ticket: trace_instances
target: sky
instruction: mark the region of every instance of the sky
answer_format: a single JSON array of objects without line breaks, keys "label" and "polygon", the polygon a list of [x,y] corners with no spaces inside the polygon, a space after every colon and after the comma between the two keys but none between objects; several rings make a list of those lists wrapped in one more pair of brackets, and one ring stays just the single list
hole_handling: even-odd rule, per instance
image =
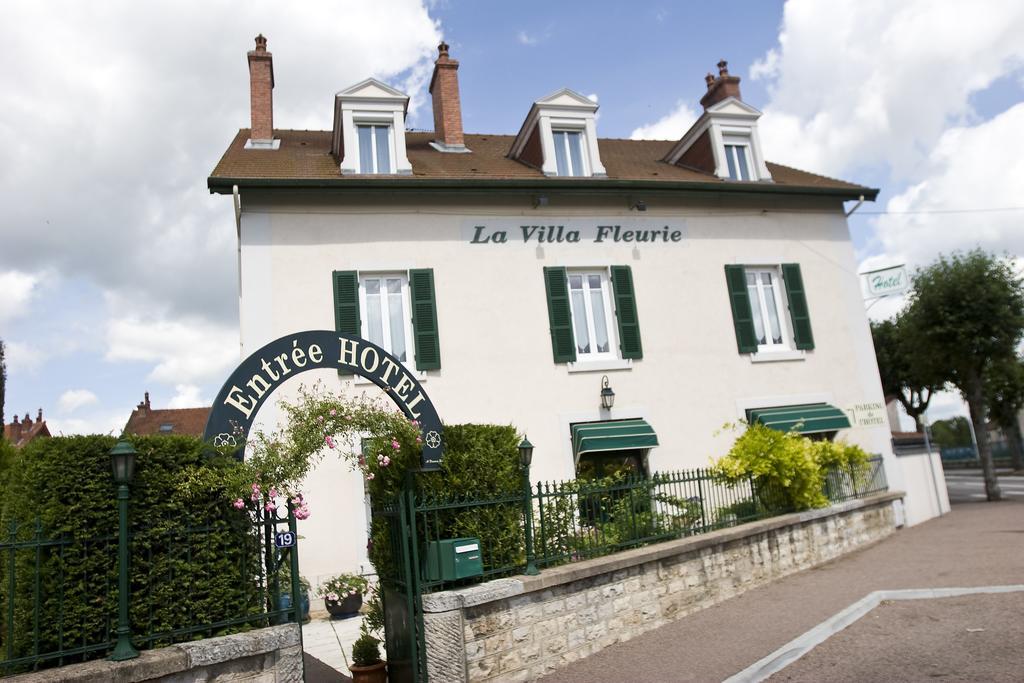
[{"label": "sky", "polygon": [[[862,205],[849,221],[861,271],[896,264],[924,266],[941,253],[978,247],[1001,254],[1024,256],[1024,5],[1018,1],[757,0],[723,3],[410,0],[275,2],[71,2],[7,1],[0,33],[6,63],[0,74],[0,204],[0,337],[8,346],[7,416],[43,411],[52,433],[119,433],[146,390],[154,407],[206,406],[239,360],[234,222],[230,198],[207,193],[206,179],[238,128],[249,126],[247,52],[262,31],[275,58],[274,121],[278,128],[330,129],[332,94],[371,75],[410,94],[409,128],[433,128],[427,88],[439,40],[448,42],[459,69],[465,131],[515,134],[534,101],[565,86],[597,99],[599,137],[678,139],[697,117],[706,74],[723,57],[741,81],[743,100],[764,112],[759,125],[766,158],[772,161],[882,189],[876,202]],[[964,411],[955,394],[937,397],[931,419]],[[891,317],[904,302],[897,296],[871,306],[871,318]]]}]

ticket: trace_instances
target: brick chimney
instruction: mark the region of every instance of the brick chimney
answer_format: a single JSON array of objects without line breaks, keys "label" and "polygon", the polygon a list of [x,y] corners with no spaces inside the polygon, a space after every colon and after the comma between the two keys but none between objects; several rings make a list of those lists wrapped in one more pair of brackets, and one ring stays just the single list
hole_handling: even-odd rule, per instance
[{"label": "brick chimney", "polygon": [[147,390],[144,394],[144,401],[140,402],[137,407],[138,411],[144,414],[150,409],[150,398],[149,393]]},{"label": "brick chimney", "polygon": [[441,42],[438,47],[438,55],[429,89],[432,96],[432,101],[436,139],[433,146],[440,151],[466,152],[464,140],[457,71],[460,63],[450,58],[448,44]]},{"label": "brick chimney", "polygon": [[722,60],[718,62],[719,75],[716,79],[710,72],[706,75],[707,93],[701,98],[700,103],[705,110],[717,103],[729,97],[734,97],[741,101],[739,84],[740,78],[729,74],[726,61]]},{"label": "brick chimney", "polygon": [[251,120],[251,137],[245,147],[249,148],[277,149],[273,139],[273,111],[272,92],[274,85],[272,54],[266,50],[267,40],[261,33],[255,39],[255,50],[247,52],[250,78]]}]

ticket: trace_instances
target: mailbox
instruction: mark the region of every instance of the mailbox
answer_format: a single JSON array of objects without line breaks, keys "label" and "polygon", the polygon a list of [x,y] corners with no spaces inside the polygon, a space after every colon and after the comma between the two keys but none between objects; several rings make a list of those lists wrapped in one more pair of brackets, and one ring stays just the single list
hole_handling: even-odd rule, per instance
[{"label": "mailbox", "polygon": [[466,538],[444,539],[428,543],[426,556],[427,580],[457,580],[482,575],[483,571],[480,547],[480,542],[478,538]]}]

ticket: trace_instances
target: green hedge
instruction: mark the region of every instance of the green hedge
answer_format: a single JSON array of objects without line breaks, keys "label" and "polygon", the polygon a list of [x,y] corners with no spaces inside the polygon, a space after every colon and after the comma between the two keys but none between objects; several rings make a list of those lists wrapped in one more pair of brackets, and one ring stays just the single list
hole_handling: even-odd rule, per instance
[{"label": "green hedge", "polygon": [[[417,536],[419,540],[470,536],[480,538],[485,571],[498,567],[514,567],[522,564],[524,556],[522,528],[521,476],[518,458],[519,435],[513,426],[477,424],[445,425],[444,432],[445,448],[440,471],[415,475],[417,501],[422,505],[440,505],[465,501],[516,497],[516,502],[498,503],[475,507],[457,507],[418,515]],[[389,518],[375,513],[371,534],[372,540],[370,558],[379,574],[386,577],[394,572],[388,529]],[[377,477],[369,485],[375,507],[388,504],[394,496],[393,480]],[[373,453],[387,448],[386,443],[370,442],[368,452]]]},{"label": "green hedge", "polygon": [[[0,622],[3,640],[13,638],[14,657],[104,643],[111,639],[117,613],[117,504],[109,451],[117,439],[104,436],[77,436],[35,440],[23,449],[7,483],[2,519],[3,542],[10,542],[12,535],[20,541],[63,539],[62,543],[38,548],[30,546],[15,551],[15,590],[11,596],[9,564],[13,552],[6,548],[0,558]],[[185,495],[179,485],[185,470],[206,465],[202,442],[194,437],[164,435],[132,438],[138,453],[130,503],[131,537],[131,592],[130,615],[137,646],[154,647],[180,640],[241,630],[237,627],[161,637],[153,636],[263,611],[263,600],[258,585],[261,545],[249,517],[230,506],[223,491],[209,490]],[[13,598],[14,625],[8,624],[8,608]],[[101,650],[81,658],[106,654]]]}]

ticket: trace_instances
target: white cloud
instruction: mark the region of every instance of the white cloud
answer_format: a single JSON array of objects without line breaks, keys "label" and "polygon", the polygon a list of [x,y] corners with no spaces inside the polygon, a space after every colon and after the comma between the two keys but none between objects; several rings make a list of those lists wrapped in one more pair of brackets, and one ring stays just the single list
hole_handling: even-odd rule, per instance
[{"label": "white cloud", "polygon": [[910,0],[895,4],[886,0],[839,0],[825,3],[814,0],[791,0],[786,3],[779,45],[751,67],[751,77],[767,80],[770,97],[759,126],[767,158],[822,173],[841,175],[874,164],[889,164],[896,178],[908,177],[951,123],[970,123],[976,119],[969,98],[1003,76],[1019,71],[1024,63],[1024,4],[1016,0],[991,0],[964,5],[950,0]]},{"label": "white cloud", "polygon": [[958,391],[942,391],[934,394],[929,404],[927,415],[930,423],[955,416],[969,416],[968,406]]},{"label": "white cloud", "polygon": [[211,400],[200,396],[200,387],[190,384],[179,384],[175,386],[176,394],[170,400],[168,404],[168,408],[186,408],[207,406],[211,404]]},{"label": "white cloud", "polygon": [[[94,7],[79,3],[7,2],[0,28],[0,41],[13,68],[0,70],[0,147],[5,151],[0,173],[0,200],[6,208],[0,269],[19,268],[31,273],[49,267],[70,279],[79,277],[109,291],[139,292],[166,305],[173,313],[219,319],[235,313],[234,231],[229,199],[208,194],[204,181],[238,129],[249,125],[248,76],[245,55],[258,31],[268,36],[275,69],[274,118],[278,128],[331,128],[330,94],[371,75],[411,89],[410,124],[421,118],[432,57],[441,34],[420,0],[381,0],[371,3],[308,2],[300,13],[272,0],[255,0],[241,7],[226,0],[148,5],[122,0]],[[88,35],[88,49],[54,49],[54,45],[79,46]]]},{"label": "white cloud", "polygon": [[223,377],[233,364],[238,363],[238,342],[237,331],[230,327],[193,317],[174,318],[115,317],[108,322],[106,361],[140,361],[154,363],[155,367],[148,375],[149,379],[174,385],[203,383]]},{"label": "white cloud", "polygon": [[991,211],[967,213],[931,213],[978,207],[1002,208],[1024,206],[1021,195],[1024,184],[1024,158],[1021,154],[1024,135],[1024,102],[977,126],[952,128],[944,133],[922,166],[922,180],[891,199],[885,208],[892,214],[880,216],[874,224],[879,248],[892,259],[915,266],[931,263],[937,253],[978,246],[991,252],[1024,255],[1024,211]]},{"label": "white cloud", "polygon": [[39,280],[39,276],[13,270],[0,273],[0,323],[6,322],[14,318],[25,314],[27,310],[37,284]]},{"label": "white cloud", "polygon": [[532,36],[525,31],[521,29],[517,34],[516,38],[520,44],[529,46],[534,45],[538,42],[538,38],[536,36]]},{"label": "white cloud", "polygon": [[98,397],[91,391],[87,389],[70,389],[62,393],[58,400],[58,408],[61,413],[68,414],[74,412],[80,408],[98,403]]},{"label": "white cloud", "polygon": [[35,372],[49,356],[37,346],[15,341],[5,341],[5,359],[9,373],[24,372]]},{"label": "white cloud", "polygon": [[698,117],[697,111],[687,103],[681,101],[676,104],[676,108],[671,112],[653,123],[641,126],[633,130],[630,135],[630,139],[677,140],[691,127]]}]

